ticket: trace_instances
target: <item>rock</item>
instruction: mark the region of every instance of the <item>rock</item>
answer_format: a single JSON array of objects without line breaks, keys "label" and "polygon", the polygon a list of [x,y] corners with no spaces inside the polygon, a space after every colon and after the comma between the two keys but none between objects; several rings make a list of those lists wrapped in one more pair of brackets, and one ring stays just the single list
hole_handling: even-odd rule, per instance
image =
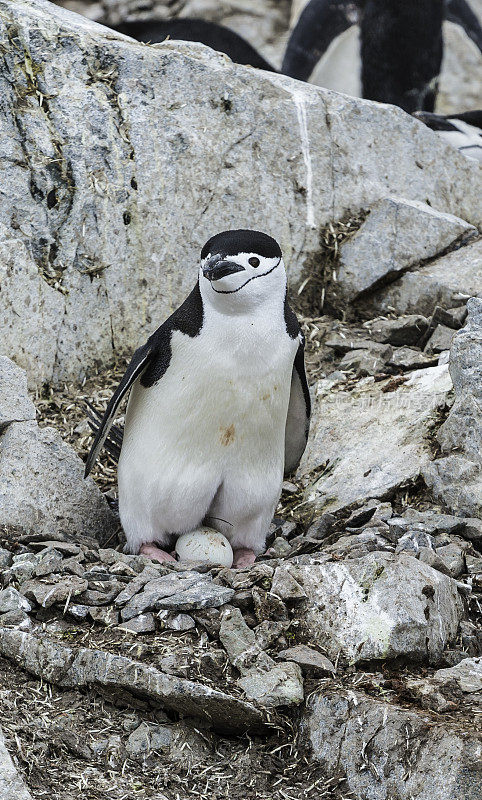
[{"label": "rock", "polygon": [[217,608],[229,602],[234,594],[234,590],[227,587],[216,584],[210,580],[203,580],[177,594],[159,599],[156,604],[156,608],[183,611],[193,611],[198,609],[211,608]]},{"label": "rock", "polygon": [[440,353],[444,351],[449,350],[454,336],[454,330],[448,327],[440,324],[438,324],[429,339],[424,349],[428,353]]},{"label": "rock", "polygon": [[333,526],[335,522],[335,516],[329,513],[326,513],[318,516],[308,529],[306,533],[306,536],[312,539],[318,540],[322,540],[328,537],[332,532]]},{"label": "rock", "polygon": [[421,528],[417,529],[408,527],[410,528],[398,538],[395,551],[397,554],[403,552],[408,553],[417,558],[422,548],[426,550],[429,549],[434,551],[435,547],[433,539],[431,535],[427,533],[425,529]]},{"label": "rock", "polygon": [[466,559],[466,567],[468,575],[482,575],[482,558],[477,557],[467,554]]},{"label": "rock", "polygon": [[334,511],[371,498],[383,497],[400,485],[417,477],[432,458],[428,437],[432,427],[438,420],[438,411],[445,406],[447,393],[452,386],[446,365],[413,372],[409,380],[390,391],[392,385],[388,382],[359,386],[356,391],[339,391],[317,397],[313,412],[310,438],[299,469],[301,474],[306,474],[323,463],[329,465],[317,480],[307,488],[305,498],[319,511]]},{"label": "rock", "polygon": [[36,416],[35,408],[27,393],[27,380],[25,372],[5,356],[0,356],[0,433],[12,422],[22,422],[35,420]]},{"label": "rock", "polygon": [[158,612],[157,617],[161,622],[163,627],[173,630],[182,631],[192,630],[196,626],[196,622],[190,615],[184,614],[173,614],[165,610]]},{"label": "rock", "polygon": [[132,597],[139,593],[145,586],[148,582],[155,580],[159,577],[158,571],[149,566],[144,568],[142,572],[134,577],[120,593],[115,597],[115,605],[119,607],[124,605],[130,601]]},{"label": "rock", "polygon": [[182,593],[183,590],[189,588],[201,580],[201,575],[196,572],[186,572],[181,574],[177,573],[170,573],[162,577],[149,580],[144,586],[143,591],[135,594],[122,610],[121,615],[125,622],[150,608],[157,609],[157,602],[162,598]]},{"label": "rock", "polygon": [[462,613],[462,604],[459,598],[455,581],[406,554],[394,555],[390,553],[373,552],[357,559],[322,564],[312,561],[297,567],[296,576],[308,598],[301,608],[300,613],[310,637],[326,651],[330,659],[335,660],[340,654],[351,663],[375,659],[388,659],[405,656],[415,660],[428,660],[432,663],[438,662],[447,643],[455,636]]},{"label": "rock", "polygon": [[0,614],[4,614],[10,612],[24,611],[29,612],[33,609],[28,600],[13,587],[9,587],[0,592]]},{"label": "rock", "polygon": [[421,314],[427,317],[431,316],[436,305],[445,309],[464,306],[469,297],[482,294],[482,239],[478,240],[433,261],[412,272],[407,272],[387,288],[381,289],[371,296],[366,302],[367,310],[371,313],[386,313],[395,311],[399,314]]},{"label": "rock", "polygon": [[393,350],[393,354],[388,362],[388,366],[406,371],[436,365],[437,361],[437,357],[431,357],[418,350],[405,346]]},{"label": "rock", "polygon": [[299,665],[290,661],[275,665],[266,671],[262,671],[255,667],[250,670],[237,681],[237,685],[243,690],[247,698],[266,708],[273,708],[283,706],[291,706],[300,704],[304,699],[302,674]]},{"label": "rock", "polygon": [[153,613],[146,613],[118,625],[118,629],[134,634],[152,632],[156,630],[155,619]]},{"label": "rock", "polygon": [[425,316],[415,315],[402,316],[395,319],[387,319],[383,318],[372,320],[365,324],[371,335],[377,342],[398,346],[403,345],[417,345],[428,327],[429,321]]},{"label": "rock", "polygon": [[437,549],[436,554],[438,558],[440,558],[445,566],[445,572],[455,578],[461,576],[465,571],[465,563],[464,550],[454,542]]},{"label": "rock", "polygon": [[[19,403],[19,422],[9,421],[0,426],[0,525],[25,533],[33,532],[55,536],[59,528],[73,537],[80,533],[100,537],[110,535],[116,530],[117,524],[104,498],[92,480],[84,481],[82,463],[69,446],[63,442],[59,434],[51,428],[40,429],[29,411],[31,404],[27,394],[25,378],[21,380],[17,368],[6,358],[0,360],[0,386],[6,381],[7,387],[17,391],[16,395],[10,398],[10,403]],[[5,413],[7,417],[13,416],[5,405]],[[26,421],[21,420],[23,408]]]},{"label": "rock", "polygon": [[29,599],[33,600],[44,608],[48,608],[57,603],[63,603],[70,598],[75,598],[82,594],[86,589],[88,584],[85,579],[73,575],[68,577],[62,578],[55,580],[58,576],[52,576],[52,581],[30,580],[22,584],[22,594]]},{"label": "rock", "polygon": [[89,607],[89,611],[88,614],[93,621],[103,625],[106,627],[111,627],[118,624],[118,613],[114,608],[98,607]]},{"label": "rock", "polygon": [[126,750],[129,757],[135,760],[142,760],[147,756],[151,748],[150,728],[144,721],[140,726],[133,731],[129,736],[126,745]]},{"label": "rock", "polygon": [[457,722],[446,720],[439,723],[425,712],[415,712],[358,693],[335,690],[326,693],[314,692],[308,700],[303,726],[306,742],[312,749],[312,755],[326,773],[346,775],[347,788],[356,798],[411,800],[460,800],[476,800],[480,783],[481,738],[470,728],[463,732]]},{"label": "rock", "polygon": [[16,629],[25,630],[30,630],[34,628],[34,624],[28,614],[21,610],[11,611],[0,615],[0,627],[9,628],[11,627]]},{"label": "rock", "polygon": [[251,704],[223,692],[195,682],[168,675],[147,664],[107,652],[84,648],[73,649],[31,634],[13,630],[0,629],[0,653],[37,677],[64,688],[108,687],[111,700],[115,702],[115,689],[130,692],[143,699],[173,710],[182,715],[206,719],[212,724],[214,729],[226,733],[260,728],[264,723],[264,715]]},{"label": "rock", "polygon": [[5,569],[11,566],[13,558],[10,551],[0,547],[0,569]]},{"label": "rock", "polygon": [[52,573],[55,573],[61,570],[63,561],[61,553],[53,549],[49,549],[41,554],[40,560],[34,570],[34,575],[39,578],[46,576]]},{"label": "rock", "polygon": [[463,325],[467,316],[467,311],[466,306],[462,306],[446,309],[436,306],[432,316],[431,325],[438,323],[453,329],[456,330],[460,329]]},{"label": "rock", "polygon": [[267,552],[272,558],[285,558],[291,553],[292,549],[291,545],[282,537],[276,537]]},{"label": "rock", "polygon": [[339,364],[339,369],[344,372],[352,372],[358,377],[364,377],[370,375],[377,375],[383,372],[385,368],[385,360],[374,354],[368,349],[352,350],[351,352],[345,355]]},{"label": "rock", "polygon": [[3,733],[0,728],[0,797],[4,800],[32,800],[32,797],[15,767],[11,757],[7,749]]},{"label": "rock", "polygon": [[467,518],[464,520],[465,524],[465,528],[462,535],[467,539],[476,543],[482,542],[482,519],[474,518]]},{"label": "rock", "polygon": [[293,575],[290,565],[280,565],[276,570],[273,579],[271,590],[272,594],[276,595],[286,602],[297,602],[306,599],[306,594],[302,586]]},{"label": "rock", "polygon": [[482,516],[482,494],[480,489],[482,478],[480,455],[482,448],[482,430],[480,408],[482,401],[482,299],[472,298],[467,304],[468,314],[466,325],[455,335],[450,353],[450,370],[455,392],[455,401],[447,418],[437,433],[443,454],[449,454],[426,466],[423,470],[424,479],[436,498],[444,503],[450,511],[463,516],[478,517]]},{"label": "rock", "polygon": [[[376,289],[380,284],[392,281],[403,272],[421,261],[436,255],[466,234],[475,235],[477,231],[462,219],[435,210],[425,203],[410,201],[394,196],[383,198],[373,205],[367,218],[358,232],[341,244],[336,283],[333,288],[337,299],[352,301],[365,292]],[[409,344],[412,342],[404,341],[399,344]]]},{"label": "rock", "polygon": [[482,692],[482,657],[478,658],[467,658],[458,663],[457,665],[448,669],[443,669],[437,670],[433,676],[434,681],[444,684],[454,681],[463,693],[469,693]]},{"label": "rock", "polygon": [[298,664],[306,671],[318,675],[334,674],[337,671],[331,661],[318,651],[310,647],[303,645],[299,645],[289,648],[278,653],[278,658],[287,661],[293,661]]},{"label": "rock", "polygon": [[[392,352],[392,348],[387,345],[372,341],[364,333],[351,330],[346,332],[341,330],[337,333],[333,334],[324,341],[325,346],[332,348],[338,354],[346,354],[363,350],[368,350],[373,357],[378,357],[382,359],[387,359],[391,357]],[[338,371],[332,374],[337,375]]]},{"label": "rock", "polygon": [[[324,225],[370,208],[386,196],[402,198],[401,203],[431,203],[421,216],[451,214],[471,224],[481,223],[479,179],[471,162],[401,110],[328,92],[276,75],[232,64],[227,58],[197,44],[167,42],[154,47],[141,45],[43,0],[1,0],[3,59],[0,78],[4,107],[2,135],[9,144],[4,179],[10,190],[0,209],[2,234],[0,315],[3,323],[1,351],[27,369],[31,386],[81,379],[96,365],[111,363],[114,354],[130,351],[150,334],[187,293],[196,279],[195,263],[203,243],[217,230],[221,217],[225,228],[243,225],[269,230],[281,243],[293,283],[301,280],[302,268],[320,255],[319,237]],[[23,69],[26,52],[35,69],[33,79]],[[152,181],[153,173],[165,176],[161,184]],[[9,39],[8,31],[15,29],[18,36]],[[284,155],[277,153],[282,138]],[[33,169],[25,171],[25,158]]]},{"label": "rock", "polygon": [[460,533],[466,529],[467,521],[461,518],[431,510],[421,512],[410,507],[403,511],[402,519],[409,525],[414,524],[420,524],[429,534],[434,535],[445,533],[453,534]]},{"label": "rock", "polygon": [[254,631],[249,628],[238,608],[228,608],[223,612],[219,633],[219,638],[225,649],[232,665],[240,671],[242,675],[247,674],[255,664],[257,669],[268,669],[274,665],[274,661],[263,652]]}]

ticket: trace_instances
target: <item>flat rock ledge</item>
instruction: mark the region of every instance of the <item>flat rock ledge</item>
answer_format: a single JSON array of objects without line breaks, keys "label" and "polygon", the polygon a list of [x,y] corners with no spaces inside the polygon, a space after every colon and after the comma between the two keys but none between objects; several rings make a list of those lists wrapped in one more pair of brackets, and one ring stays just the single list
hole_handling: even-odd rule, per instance
[{"label": "flat rock ledge", "polygon": [[236,733],[262,728],[266,721],[263,712],[250,703],[195,682],[170,675],[134,660],[103,651],[85,648],[73,649],[19,630],[0,628],[0,654],[8,658],[35,676],[63,688],[106,687],[124,691],[177,712],[182,716],[203,718],[211,723],[214,730],[224,733]]}]

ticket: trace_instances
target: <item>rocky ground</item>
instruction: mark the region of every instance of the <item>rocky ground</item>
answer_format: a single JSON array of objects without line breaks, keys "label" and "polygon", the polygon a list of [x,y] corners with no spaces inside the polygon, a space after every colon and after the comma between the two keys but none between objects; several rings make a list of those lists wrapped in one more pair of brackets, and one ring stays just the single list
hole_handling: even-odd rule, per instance
[{"label": "rocky ground", "polygon": [[[1,2],[4,102],[14,113],[9,152],[4,165],[12,196],[0,203],[2,336],[0,340],[0,667],[0,796],[5,800],[96,798],[170,800],[185,797],[368,800],[476,800],[480,795],[482,680],[482,487],[481,462],[482,342],[480,170],[401,112],[264,77],[199,52],[137,48],[60,12],[46,20],[44,1]],[[102,410],[142,330],[152,328],[193,282],[192,253],[222,212],[227,227],[242,215],[279,236],[289,269],[291,297],[306,334],[308,375],[314,403],[310,442],[298,472],[286,483],[264,554],[250,570],[208,569],[192,565],[158,565],[143,556],[125,555],[116,512],[115,465],[105,454],[92,479],[83,481],[82,460],[91,442],[85,400]],[[236,156],[209,151],[217,189],[207,193],[205,126],[208,120],[217,135],[228,126]],[[199,111],[193,122],[171,97],[155,69],[172,70]],[[272,119],[284,125],[282,170],[273,160]],[[249,145],[240,141],[256,110],[267,126]],[[154,185],[146,155],[162,141],[153,158],[167,185]],[[180,180],[201,187],[198,194],[173,192]],[[124,223],[112,234],[118,215],[128,209],[136,231]],[[221,81],[233,114],[215,104]],[[246,180],[260,185],[247,213]],[[171,224],[163,193],[174,203],[178,227]],[[188,256],[174,268],[170,252]]]}]

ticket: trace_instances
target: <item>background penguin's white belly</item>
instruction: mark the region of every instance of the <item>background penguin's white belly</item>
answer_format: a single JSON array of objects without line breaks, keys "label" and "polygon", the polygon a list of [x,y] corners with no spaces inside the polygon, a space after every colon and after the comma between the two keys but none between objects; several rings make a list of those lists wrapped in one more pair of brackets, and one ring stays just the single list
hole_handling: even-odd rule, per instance
[{"label": "background penguin's white belly", "polygon": [[194,517],[204,514],[221,484],[226,481],[234,482],[239,474],[241,485],[246,481],[246,472],[262,494],[270,484],[276,487],[281,481],[283,469],[285,425],[289,400],[293,359],[297,345],[297,341],[289,341],[287,335],[280,346],[279,332],[270,344],[250,330],[220,342],[203,330],[198,337],[192,338],[178,332],[173,333],[171,362],[166,372],[157,384],[146,389],[138,381],[134,384],[129,402],[118,475],[121,513],[128,507],[146,507],[165,516],[166,526],[174,530],[196,524]]}]

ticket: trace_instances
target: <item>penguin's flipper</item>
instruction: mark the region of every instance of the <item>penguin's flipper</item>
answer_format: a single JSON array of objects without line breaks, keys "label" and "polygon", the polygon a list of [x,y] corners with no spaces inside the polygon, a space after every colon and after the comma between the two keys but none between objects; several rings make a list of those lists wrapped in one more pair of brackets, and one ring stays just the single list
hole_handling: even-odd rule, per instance
[{"label": "penguin's flipper", "polygon": [[282,64],[281,72],[299,80],[308,81],[316,66],[332,41],[350,27],[356,20],[353,15],[353,3],[348,0],[310,0],[301,14],[288,42]]},{"label": "penguin's flipper", "polygon": [[117,409],[123,398],[134,382],[147,367],[154,350],[151,339],[144,345],[136,350],[121,381],[108,404],[99,426],[92,446],[86,461],[85,468],[84,477],[88,476],[108,435],[114,420]]},{"label": "penguin's flipper", "polygon": [[459,25],[462,27],[466,34],[478,47],[482,51],[482,27],[476,15],[472,10],[466,0],[447,0],[445,16],[447,20]]},{"label": "penguin's flipper", "polygon": [[[123,429],[117,425],[113,424],[110,429],[104,443],[105,448],[114,461],[118,462],[120,455],[123,437]],[[91,429],[92,433],[96,436],[102,424],[103,416],[90,402],[84,401],[87,408],[87,422]]]},{"label": "penguin's flipper", "polygon": [[119,404],[136,379],[142,375],[142,385],[147,388],[153,385],[162,378],[169,366],[171,355],[171,336],[173,331],[177,330],[191,337],[197,336],[201,329],[203,321],[203,305],[198,281],[194,288],[182,304],[150,337],[146,343],[135,352],[123,377],[109,403],[98,428],[93,444],[86,461],[85,472],[85,477],[87,477],[110,431]]},{"label": "penguin's flipper", "polygon": [[298,466],[305,449],[308,437],[311,411],[311,400],[306,376],[304,360],[304,337],[300,336],[300,343],[294,361],[291,383],[291,390],[285,432],[285,460],[284,471],[285,475],[292,473]]}]

